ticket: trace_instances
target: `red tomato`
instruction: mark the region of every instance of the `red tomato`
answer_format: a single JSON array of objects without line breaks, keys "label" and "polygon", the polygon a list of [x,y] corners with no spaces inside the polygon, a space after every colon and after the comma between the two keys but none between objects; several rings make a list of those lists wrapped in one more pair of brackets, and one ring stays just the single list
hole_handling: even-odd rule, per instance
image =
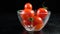
[{"label": "red tomato", "polygon": [[48,11],[44,8],[39,8],[37,11],[37,16],[42,17],[40,18],[45,19],[46,15],[47,17]]},{"label": "red tomato", "polygon": [[29,9],[24,9],[24,11],[22,11],[21,16],[23,20],[25,20],[29,19],[29,18],[34,16],[34,11]]},{"label": "red tomato", "polygon": [[[34,17],[29,17],[31,18],[27,17],[30,19],[26,20],[23,20],[23,24],[27,26],[29,25],[30,27],[32,24],[32,27],[35,27],[35,30],[39,30],[43,25],[43,22],[41,18],[37,16],[32,16]],[[26,17],[26,19],[27,19],[27,18]]]},{"label": "red tomato", "polygon": [[32,9],[32,5],[30,3],[26,3],[24,7],[24,9]]},{"label": "red tomato", "polygon": [[32,17],[34,18],[34,22],[33,25],[35,28],[35,30],[39,30],[43,25],[43,22],[41,18],[37,16]]},{"label": "red tomato", "polygon": [[27,25],[31,25],[30,21],[26,20],[23,20],[23,24],[29,26]]}]

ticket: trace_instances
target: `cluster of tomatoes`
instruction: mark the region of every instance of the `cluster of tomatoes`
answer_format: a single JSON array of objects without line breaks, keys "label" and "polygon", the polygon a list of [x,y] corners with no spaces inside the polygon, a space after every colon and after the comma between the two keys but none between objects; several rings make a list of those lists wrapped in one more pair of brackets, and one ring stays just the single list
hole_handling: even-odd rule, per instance
[{"label": "cluster of tomatoes", "polygon": [[29,26],[27,25],[31,25],[31,27],[35,27],[35,31],[36,30],[40,29],[43,25],[43,21],[47,15],[48,13],[47,9],[43,8],[39,8],[35,14],[34,10],[32,10],[32,5],[30,3],[26,3],[24,7],[24,9],[21,13],[21,15],[23,22],[22,21],[23,25]]}]

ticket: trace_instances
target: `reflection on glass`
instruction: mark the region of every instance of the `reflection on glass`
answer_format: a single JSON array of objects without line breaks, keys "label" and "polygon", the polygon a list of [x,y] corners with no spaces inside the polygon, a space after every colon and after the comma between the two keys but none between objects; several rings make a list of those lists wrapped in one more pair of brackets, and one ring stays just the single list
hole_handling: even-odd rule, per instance
[{"label": "reflection on glass", "polygon": [[[43,32],[41,31],[43,28],[47,23],[49,19],[51,13],[52,12],[48,11],[48,15],[46,17],[43,21],[43,25],[39,30],[35,30],[35,27],[30,27],[30,25],[28,26],[23,23],[23,18],[22,20],[21,14],[25,13],[22,11],[24,10],[20,10],[16,13],[18,13],[18,17],[20,21],[20,22],[22,25],[26,30],[23,31],[22,34],[43,34]],[[25,22],[25,21],[24,20],[24,22]],[[31,26],[32,26],[32,25],[31,24]]]}]

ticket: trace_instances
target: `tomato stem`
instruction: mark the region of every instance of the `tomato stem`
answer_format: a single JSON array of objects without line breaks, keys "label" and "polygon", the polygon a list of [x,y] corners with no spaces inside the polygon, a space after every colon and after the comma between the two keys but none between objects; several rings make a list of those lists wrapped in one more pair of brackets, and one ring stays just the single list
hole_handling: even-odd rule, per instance
[{"label": "tomato stem", "polygon": [[33,18],[32,17],[28,19],[31,20],[29,21],[33,22]]},{"label": "tomato stem", "polygon": [[42,3],[43,8],[47,9],[49,8],[45,7]]}]

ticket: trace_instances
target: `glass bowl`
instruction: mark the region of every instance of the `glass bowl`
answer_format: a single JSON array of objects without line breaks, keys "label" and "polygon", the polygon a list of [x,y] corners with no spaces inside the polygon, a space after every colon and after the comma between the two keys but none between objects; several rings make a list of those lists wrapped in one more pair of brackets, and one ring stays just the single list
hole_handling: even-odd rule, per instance
[{"label": "glass bowl", "polygon": [[34,30],[34,27],[30,28],[30,26],[26,27],[28,26],[22,24],[24,23],[22,22],[23,20],[21,16],[21,15],[23,11],[24,10],[18,10],[17,12],[18,18],[23,27],[28,31],[39,31],[43,29],[44,27],[48,22],[49,18],[51,14],[50,10],[49,12],[48,10],[48,15],[46,17],[43,21],[44,24],[43,25],[39,30]]}]

